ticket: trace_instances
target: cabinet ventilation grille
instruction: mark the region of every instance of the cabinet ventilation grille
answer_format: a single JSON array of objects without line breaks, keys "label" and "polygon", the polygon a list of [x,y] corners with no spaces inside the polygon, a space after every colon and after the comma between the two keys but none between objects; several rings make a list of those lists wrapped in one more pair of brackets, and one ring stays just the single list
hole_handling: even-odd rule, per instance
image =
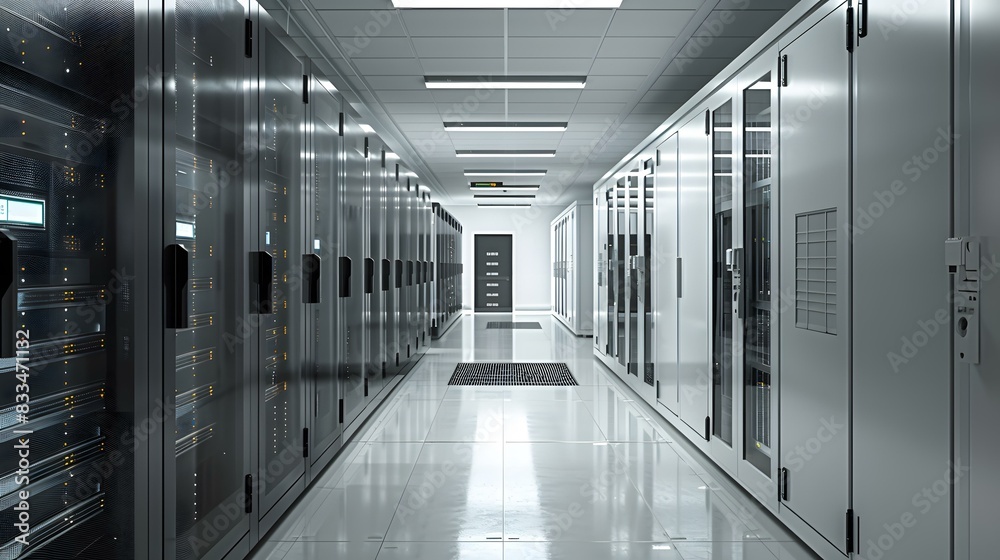
[{"label": "cabinet ventilation grille", "polygon": [[796,215],[796,327],[817,332],[837,335],[837,210],[825,210],[811,213]]},{"label": "cabinet ventilation grille", "polygon": [[504,330],[519,329],[524,329],[541,330],[542,326],[537,322],[488,322],[486,329],[500,329]]}]

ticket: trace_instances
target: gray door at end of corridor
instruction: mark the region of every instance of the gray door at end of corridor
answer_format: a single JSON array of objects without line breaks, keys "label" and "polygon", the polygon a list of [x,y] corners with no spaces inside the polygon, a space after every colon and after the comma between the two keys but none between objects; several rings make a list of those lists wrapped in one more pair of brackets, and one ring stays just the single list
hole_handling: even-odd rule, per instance
[{"label": "gray door at end of corridor", "polygon": [[475,235],[474,261],[475,265],[475,312],[513,312],[512,288],[513,278],[513,238],[511,234]]}]

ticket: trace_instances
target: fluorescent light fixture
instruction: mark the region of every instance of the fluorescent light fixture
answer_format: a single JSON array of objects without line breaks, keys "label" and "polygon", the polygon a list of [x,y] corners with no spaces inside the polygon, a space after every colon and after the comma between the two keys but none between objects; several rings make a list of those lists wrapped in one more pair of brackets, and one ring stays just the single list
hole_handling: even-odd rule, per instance
[{"label": "fluorescent light fixture", "polygon": [[526,8],[558,9],[563,8],[594,8],[615,9],[621,6],[622,0],[392,0],[393,6],[398,9],[407,8],[417,9],[428,8],[505,9]]},{"label": "fluorescent light fixture", "polygon": [[524,185],[526,186],[512,186],[490,187],[470,187],[471,192],[490,192],[494,193],[513,192],[524,192],[537,191],[541,187],[537,186]]},{"label": "fluorescent light fixture", "polygon": [[456,150],[457,157],[462,158],[551,158],[556,156],[555,150]]},{"label": "fluorescent light fixture", "polygon": [[370,125],[361,123],[359,126],[365,133],[371,134],[375,133],[375,130]]},{"label": "fluorescent light fixture", "polygon": [[531,204],[483,204],[479,203],[478,207],[482,208],[486,207],[491,208],[527,208],[531,207]]},{"label": "fluorescent light fixture", "polygon": [[425,86],[429,89],[477,89],[481,88],[500,89],[581,89],[585,87],[587,78],[582,76],[445,76],[425,76]]},{"label": "fluorescent light fixture", "polygon": [[466,170],[464,174],[468,177],[488,177],[492,176],[503,177],[516,176],[524,177],[533,176],[544,176],[547,174],[547,170]]},{"label": "fluorescent light fixture", "polygon": [[449,132],[566,132],[569,123],[561,122],[444,122],[444,129]]},{"label": "fluorescent light fixture", "polygon": [[473,196],[476,199],[533,199],[537,196],[533,194],[528,195],[506,194],[496,194],[480,195],[478,194]]},{"label": "fluorescent light fixture", "polygon": [[386,152],[385,156],[387,160],[397,160],[401,158],[398,154],[391,152]]},{"label": "fluorescent light fixture", "polygon": [[337,92],[338,90],[334,84],[325,78],[318,78],[318,82],[323,86],[330,91]]}]

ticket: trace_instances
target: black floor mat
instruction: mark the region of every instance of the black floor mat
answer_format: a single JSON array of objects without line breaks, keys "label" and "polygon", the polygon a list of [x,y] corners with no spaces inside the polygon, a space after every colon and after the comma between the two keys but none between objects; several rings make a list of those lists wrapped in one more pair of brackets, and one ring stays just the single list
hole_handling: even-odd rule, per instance
[{"label": "black floor mat", "polygon": [[448,385],[481,386],[573,386],[579,385],[565,363],[458,363]]}]

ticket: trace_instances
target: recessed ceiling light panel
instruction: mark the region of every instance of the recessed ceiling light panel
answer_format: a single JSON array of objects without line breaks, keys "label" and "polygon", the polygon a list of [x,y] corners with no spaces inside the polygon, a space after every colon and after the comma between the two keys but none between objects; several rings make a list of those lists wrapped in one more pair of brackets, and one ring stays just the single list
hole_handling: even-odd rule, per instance
[{"label": "recessed ceiling light panel", "polygon": [[555,157],[556,153],[554,150],[457,150],[456,155],[460,158],[550,158]]},{"label": "recessed ceiling light panel", "polygon": [[466,170],[464,174],[468,177],[487,177],[494,176],[499,177],[518,176],[522,177],[527,176],[544,176],[547,174],[547,170]]},{"label": "recessed ceiling light panel", "polygon": [[361,123],[359,126],[365,133],[371,134],[375,133],[375,130],[370,125]]},{"label": "recessed ceiling light panel", "polygon": [[426,76],[425,81],[425,86],[430,89],[477,89],[481,88],[500,89],[583,89],[586,85],[586,76],[580,76]]},{"label": "recessed ceiling light panel", "polygon": [[477,205],[481,208],[487,207],[490,208],[527,208],[531,207],[531,204],[483,204],[481,203]]},{"label": "recessed ceiling light panel", "polygon": [[569,123],[561,122],[444,122],[444,129],[449,132],[566,132]]}]

